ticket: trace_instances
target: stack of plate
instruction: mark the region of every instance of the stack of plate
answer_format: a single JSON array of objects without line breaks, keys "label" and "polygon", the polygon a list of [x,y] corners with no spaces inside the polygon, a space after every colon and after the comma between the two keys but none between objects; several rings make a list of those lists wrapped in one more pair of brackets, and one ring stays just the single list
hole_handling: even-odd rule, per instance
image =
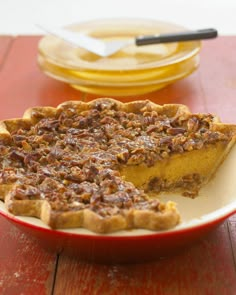
[{"label": "stack of plate", "polygon": [[[101,57],[82,48],[75,48],[61,39],[54,36],[49,35],[42,38],[39,43],[38,59],[38,63],[43,72],[54,78],[68,83],[73,87],[82,91],[102,95],[114,95],[112,96],[137,95],[147,93],[156,90],[185,77],[191,73],[198,67],[199,61],[200,41],[195,41],[168,43],[162,44],[141,46],[129,45],[118,52],[108,57]],[[123,39],[128,39],[143,35],[152,35],[186,30],[187,29],[173,24],[151,20],[135,19],[109,19],[105,20],[93,21],[69,26],[66,29],[76,32],[87,34],[105,41]]]}]

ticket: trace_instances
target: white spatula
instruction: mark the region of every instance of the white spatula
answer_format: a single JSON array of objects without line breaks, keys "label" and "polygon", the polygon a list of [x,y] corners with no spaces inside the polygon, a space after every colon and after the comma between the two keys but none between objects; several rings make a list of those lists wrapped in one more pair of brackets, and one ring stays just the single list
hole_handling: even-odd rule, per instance
[{"label": "white spatula", "polygon": [[127,40],[120,40],[104,41],[100,39],[92,37],[88,35],[82,33],[70,31],[66,29],[62,28],[50,28],[39,25],[40,28],[49,34],[58,37],[71,45],[75,47],[80,47],[85,49],[100,56],[105,57],[109,56],[117,52],[121,49],[129,45],[135,45],[140,46],[154,44],[173,42],[185,41],[189,41],[213,38],[217,37],[217,30],[211,28],[193,31],[187,31],[164,34],[144,36],[139,36],[135,38]]}]

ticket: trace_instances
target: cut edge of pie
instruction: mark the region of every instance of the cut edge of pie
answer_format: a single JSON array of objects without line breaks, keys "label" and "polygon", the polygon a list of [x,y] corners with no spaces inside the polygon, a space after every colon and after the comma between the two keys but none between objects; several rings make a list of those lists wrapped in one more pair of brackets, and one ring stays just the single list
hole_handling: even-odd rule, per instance
[{"label": "cut edge of pie", "polygon": [[[69,209],[65,210],[54,210],[47,199],[34,199],[34,193],[27,197],[30,199],[18,198],[27,185],[18,182],[4,183],[2,174],[0,180],[0,199],[4,200],[7,210],[15,215],[32,216],[39,218],[50,227],[56,229],[81,227],[97,233],[108,233],[126,229],[132,229],[141,228],[156,231],[175,227],[181,219],[175,203],[171,201],[164,203],[160,201],[155,196],[147,197],[151,189],[157,192],[168,191],[183,191],[189,196],[193,196],[188,191],[191,186],[197,184],[196,190],[209,181],[236,141],[236,125],[221,123],[218,117],[212,116],[209,125],[214,136],[222,135],[222,139],[210,139],[213,143],[204,144],[200,147],[194,148],[185,140],[186,149],[182,150],[181,143],[174,143],[173,138],[180,140],[184,131],[179,127],[169,127],[176,120],[185,122],[192,115],[196,117],[201,115],[192,114],[186,106],[176,104],[158,105],[148,100],[125,103],[109,98],[100,98],[87,103],[79,101],[70,101],[60,104],[57,108],[49,107],[36,107],[29,109],[24,113],[23,118],[0,121],[0,141],[2,145],[11,146],[13,140],[11,136],[20,130],[27,130],[31,128],[35,128],[42,119],[48,119],[57,117],[64,112],[70,114],[82,115],[83,119],[92,108],[101,113],[105,112],[103,119],[109,117],[109,112],[113,114],[117,111],[121,113],[150,114],[171,118],[171,124],[168,120],[167,134],[164,140],[172,140],[171,144],[177,145],[173,147],[182,151],[169,152],[172,146],[166,145],[167,151],[161,151],[161,159],[151,163],[142,161],[142,152],[136,147],[130,152],[128,161],[123,159],[127,154],[117,152],[116,156],[119,161],[115,165],[121,176],[118,182],[118,187],[128,182],[127,192],[131,193],[131,189],[140,188],[148,193],[140,193],[138,203],[133,202],[130,206],[122,207],[112,213],[115,206],[111,205],[105,213],[99,208],[99,212],[87,206],[80,210]],[[192,120],[186,128],[192,129],[191,134],[195,132],[199,126],[194,126],[196,120]],[[33,152],[27,143],[20,148],[25,154]],[[151,126],[149,134],[155,131],[155,127],[147,122],[146,134],[147,128]],[[66,185],[71,184],[71,180],[64,180]],[[102,168],[98,167],[98,174],[102,172]],[[117,176],[111,175],[110,179],[116,179]],[[144,138],[141,144],[146,144]],[[138,156],[131,158],[137,152]],[[131,126],[132,132],[136,128]],[[148,120],[153,117],[147,116]],[[140,124],[137,128],[141,129]],[[133,121],[130,119],[131,125]]]}]

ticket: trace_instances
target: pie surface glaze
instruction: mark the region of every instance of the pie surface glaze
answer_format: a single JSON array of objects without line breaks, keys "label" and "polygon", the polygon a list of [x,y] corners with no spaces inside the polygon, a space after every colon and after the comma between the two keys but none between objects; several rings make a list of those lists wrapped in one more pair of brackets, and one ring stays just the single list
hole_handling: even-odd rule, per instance
[{"label": "pie surface glaze", "polygon": [[27,110],[22,118],[6,120],[0,123],[0,197],[5,203],[8,211],[15,215],[32,216],[39,218],[50,227],[55,229],[64,228],[82,227],[97,233],[107,233],[125,229],[143,228],[155,231],[172,228],[180,222],[180,215],[174,202],[161,202],[158,198],[159,192],[179,192],[188,197],[195,197],[202,186],[207,183],[226,156],[236,140],[236,125],[222,124],[218,118],[210,114],[192,114],[185,105],[172,104],[160,106],[147,100],[124,103],[108,98],[101,98],[88,103],[77,101],[68,101],[56,107],[37,107]]}]

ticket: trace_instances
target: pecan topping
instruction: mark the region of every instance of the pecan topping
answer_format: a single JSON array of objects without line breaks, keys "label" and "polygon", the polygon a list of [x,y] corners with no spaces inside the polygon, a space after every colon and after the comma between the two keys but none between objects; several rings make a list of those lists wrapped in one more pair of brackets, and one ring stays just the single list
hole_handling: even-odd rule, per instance
[{"label": "pecan topping", "polygon": [[[149,103],[137,111],[129,112],[119,109],[115,102],[108,100],[95,102],[89,109],[79,110],[72,104],[60,109],[49,117],[45,117],[41,111],[36,111],[31,115],[36,121],[35,125],[20,128],[11,134],[12,140],[9,146],[0,145],[1,154],[0,159],[1,170],[0,175],[0,183],[5,184],[17,183],[19,187],[13,191],[12,197],[18,200],[33,199],[47,199],[54,210],[64,211],[71,210],[80,210],[88,207],[102,216],[110,216],[116,214],[121,210],[133,207],[139,209],[159,210],[159,202],[148,198],[146,194],[140,189],[135,188],[133,184],[125,181],[120,175],[119,170],[122,165],[138,165],[142,163],[148,166],[152,166],[158,161],[162,161],[173,154],[187,152],[216,142],[229,140],[229,136],[212,129],[215,118],[209,114],[202,114],[196,115],[190,114],[180,115],[154,111]],[[199,175],[190,175],[183,178],[176,186],[184,188],[185,194],[191,196],[195,194],[201,181]],[[149,183],[148,189],[158,192],[171,189],[171,185],[168,181],[157,178],[152,178]]]}]

